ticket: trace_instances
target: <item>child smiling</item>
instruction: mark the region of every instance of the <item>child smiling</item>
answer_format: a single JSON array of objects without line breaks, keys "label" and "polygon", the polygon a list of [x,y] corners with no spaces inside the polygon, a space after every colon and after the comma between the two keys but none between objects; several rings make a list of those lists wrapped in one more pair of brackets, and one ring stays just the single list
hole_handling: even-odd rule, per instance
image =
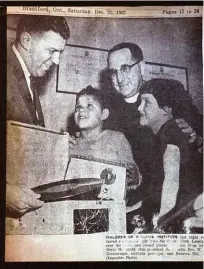
[{"label": "child smiling", "polygon": [[70,148],[70,154],[79,155],[86,157],[94,158],[98,159],[112,162],[120,164],[127,165],[127,180],[130,187],[129,189],[134,189],[140,184],[141,180],[141,176],[135,163],[133,159],[132,151],[129,143],[123,134],[119,132],[108,130],[103,129],[103,122],[108,118],[109,114],[109,110],[106,106],[104,98],[100,91],[90,86],[86,88],[79,92],[76,99],[76,103],[74,115],[74,119],[76,124],[80,131],[80,135],[77,139],[77,142],[71,150]]},{"label": "child smiling", "polygon": [[172,222],[169,229],[178,229],[176,221],[181,221],[185,214],[189,214],[190,210],[183,214],[179,220],[175,218],[174,227],[172,219],[168,216],[173,212],[182,211],[188,203],[202,192],[202,183],[201,176],[202,170],[200,166],[200,156],[198,156],[196,148],[188,142],[188,136],[185,135],[178,126],[174,117],[176,114],[190,123],[192,112],[190,111],[191,103],[191,99],[186,97],[181,98],[180,92],[185,92],[183,84],[176,80],[155,78],[145,83],[141,88],[140,93],[141,103],[138,109],[140,113],[140,125],[147,126],[154,132],[154,142],[145,161],[145,172],[143,175],[143,187],[145,191],[143,207],[146,208],[146,218],[150,220],[154,213],[158,214],[158,219],[168,219]]},{"label": "child smiling", "polygon": [[109,114],[109,110],[105,106],[104,102],[103,97],[99,90],[95,89],[91,86],[86,87],[88,88],[82,90],[77,96],[74,116],[75,122],[78,127],[80,131],[80,136],[78,139],[77,144],[72,151],[72,153],[77,154],[83,155],[87,157],[98,158],[110,161],[126,164],[134,164],[131,148],[128,141],[122,133],[114,131],[108,130],[103,130],[103,122],[108,118]]}]

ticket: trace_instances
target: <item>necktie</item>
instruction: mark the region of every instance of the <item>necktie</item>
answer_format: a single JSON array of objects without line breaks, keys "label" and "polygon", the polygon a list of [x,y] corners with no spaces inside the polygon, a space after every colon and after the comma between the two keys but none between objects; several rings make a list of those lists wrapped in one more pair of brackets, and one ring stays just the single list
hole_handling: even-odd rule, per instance
[{"label": "necktie", "polygon": [[30,87],[33,93],[33,109],[35,113],[36,123],[36,125],[41,125],[39,126],[45,127],[44,118],[40,102],[39,97],[37,91],[37,86],[36,79],[32,77],[30,77]]}]

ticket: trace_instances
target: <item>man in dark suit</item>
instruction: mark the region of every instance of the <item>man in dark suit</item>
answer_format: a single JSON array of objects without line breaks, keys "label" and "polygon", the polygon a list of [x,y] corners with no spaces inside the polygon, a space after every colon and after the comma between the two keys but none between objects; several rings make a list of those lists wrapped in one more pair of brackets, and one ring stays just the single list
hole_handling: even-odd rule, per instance
[{"label": "man in dark suit", "polygon": [[[61,52],[64,50],[65,44],[70,35],[70,31],[65,18],[61,17],[46,16],[22,15],[18,23],[16,33],[16,41],[11,48],[8,48],[7,57],[7,120],[12,120],[35,125],[45,126],[43,114],[38,94],[39,88],[36,87],[35,81],[44,76],[50,69],[53,65],[58,65]],[[6,199],[7,213],[10,215],[19,217],[29,211],[34,210],[42,206],[42,202],[36,199],[39,197],[36,195],[29,189],[24,186],[19,186],[7,184],[6,191]]]},{"label": "man in dark suit", "polygon": [[[145,72],[145,63],[143,59],[143,53],[140,47],[133,43],[121,43],[114,46],[108,53],[108,68],[112,84],[115,90],[115,94],[112,95],[110,111],[113,115],[112,122],[107,123],[106,127],[111,129],[118,130],[124,133],[129,141],[132,147],[134,157],[139,166],[141,166],[142,161],[148,154],[152,141],[153,134],[149,128],[139,126],[140,115],[138,109],[140,102],[140,98],[139,94],[141,86],[144,84],[143,76]],[[180,119],[179,111],[174,117],[182,131],[188,135],[189,135],[189,142],[199,141],[202,134],[202,117],[191,101],[191,106],[189,109],[189,117],[184,119]],[[192,100],[187,92],[183,89],[183,91],[178,92],[179,98],[187,98]]]},{"label": "man in dark suit", "polygon": [[[107,60],[108,64],[108,69],[112,85],[115,91],[110,92],[107,98],[107,102],[109,102],[110,116],[106,123],[105,128],[123,132],[130,143],[132,148],[134,158],[139,168],[142,175],[146,174],[145,173],[144,161],[148,156],[153,142],[154,136],[150,128],[140,126],[140,115],[138,109],[140,102],[140,97],[139,93],[141,87],[144,83],[143,76],[145,72],[145,63],[143,59],[143,53],[140,47],[133,43],[121,43],[116,45],[109,51]],[[186,99],[191,100],[187,103],[192,105],[188,108],[188,114],[184,118],[180,118],[180,114],[178,110],[175,115],[173,115],[176,120],[178,125],[184,133],[189,136],[189,141],[193,147],[199,147],[202,140],[202,118],[197,109],[193,104],[192,100],[189,94],[182,85],[177,92],[178,97],[181,102]],[[142,198],[142,191],[138,188],[135,193],[129,194],[129,203],[133,204]]]}]

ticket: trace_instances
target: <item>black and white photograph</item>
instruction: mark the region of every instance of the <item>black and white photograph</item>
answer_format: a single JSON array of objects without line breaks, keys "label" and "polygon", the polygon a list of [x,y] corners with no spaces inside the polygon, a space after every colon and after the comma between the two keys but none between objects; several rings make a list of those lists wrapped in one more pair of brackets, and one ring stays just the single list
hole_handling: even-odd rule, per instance
[{"label": "black and white photograph", "polygon": [[[90,7],[76,9],[74,17],[68,7],[64,7],[65,16],[45,11],[40,14],[31,7],[21,7],[21,13],[10,12],[7,16],[7,157],[6,180],[6,236],[23,236],[72,235],[74,239],[84,235],[105,238],[114,235],[121,236],[164,235],[168,236],[194,234],[195,236],[203,234],[203,75],[202,52],[202,7],[191,6],[191,15],[178,15],[188,11],[175,7],[178,16],[170,16],[164,9],[161,16],[149,17],[141,16],[97,16]],[[115,6],[112,13],[119,12]],[[82,15],[76,16],[80,9]]]}]

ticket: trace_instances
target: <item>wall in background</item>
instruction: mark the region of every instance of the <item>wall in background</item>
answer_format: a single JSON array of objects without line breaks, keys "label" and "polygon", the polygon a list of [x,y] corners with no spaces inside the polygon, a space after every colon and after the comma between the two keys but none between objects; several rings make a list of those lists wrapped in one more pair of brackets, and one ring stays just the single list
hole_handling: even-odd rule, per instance
[{"label": "wall in background", "polygon": [[[197,18],[149,19],[119,19],[89,18],[73,18],[71,17],[67,19],[70,28],[71,36],[68,42],[70,44],[94,47],[98,48],[109,49],[114,45],[121,42],[133,42],[138,44],[143,50],[145,60],[151,62],[175,65],[188,68],[189,82],[189,90],[194,102],[202,113],[203,92],[202,57],[202,18]],[[50,76],[50,80],[46,83],[44,92],[41,98],[42,105],[45,116],[46,126],[58,130],[67,128],[67,121],[74,109],[75,101],[75,95],[71,94],[56,93],[56,74],[54,71]],[[18,16],[10,15],[8,18],[8,29],[15,29]]]}]

